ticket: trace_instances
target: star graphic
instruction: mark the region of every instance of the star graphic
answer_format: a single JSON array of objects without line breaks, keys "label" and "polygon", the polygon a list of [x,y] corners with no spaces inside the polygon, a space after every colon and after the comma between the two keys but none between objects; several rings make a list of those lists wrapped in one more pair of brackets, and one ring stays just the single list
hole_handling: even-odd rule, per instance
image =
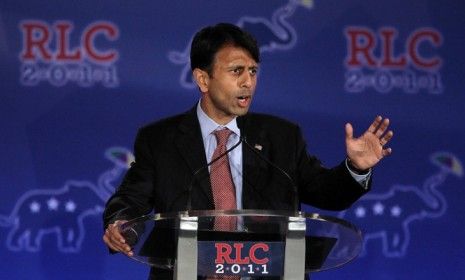
[{"label": "star graphic", "polygon": [[76,208],[76,204],[73,201],[69,200],[70,201],[66,202],[65,206],[66,212],[74,212]]},{"label": "star graphic", "polygon": [[401,215],[402,209],[397,205],[396,205],[392,207],[390,211],[391,212],[391,216],[395,217],[399,217]]},{"label": "star graphic", "polygon": [[361,218],[365,217],[366,213],[366,211],[364,207],[359,206],[359,208],[358,206],[355,210],[355,213],[356,217]]},{"label": "star graphic", "polygon": [[32,213],[36,213],[40,212],[40,208],[41,208],[40,204],[36,201],[33,201],[29,206],[30,210]]},{"label": "star graphic", "polygon": [[59,203],[57,199],[53,197],[52,197],[47,201],[48,209],[54,211],[58,210]]},{"label": "star graphic", "polygon": [[384,211],[384,205],[380,202],[376,202],[378,203],[374,204],[372,209],[375,216],[376,215],[383,215]]}]

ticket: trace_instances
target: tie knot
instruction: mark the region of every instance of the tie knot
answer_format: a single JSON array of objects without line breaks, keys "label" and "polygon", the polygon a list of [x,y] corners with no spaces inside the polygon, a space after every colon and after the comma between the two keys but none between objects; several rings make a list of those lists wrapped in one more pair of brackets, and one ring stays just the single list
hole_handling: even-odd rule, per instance
[{"label": "tie knot", "polygon": [[226,128],[224,129],[214,131],[214,133],[216,137],[218,146],[222,145],[226,145],[226,143],[228,139],[232,132],[232,131]]}]

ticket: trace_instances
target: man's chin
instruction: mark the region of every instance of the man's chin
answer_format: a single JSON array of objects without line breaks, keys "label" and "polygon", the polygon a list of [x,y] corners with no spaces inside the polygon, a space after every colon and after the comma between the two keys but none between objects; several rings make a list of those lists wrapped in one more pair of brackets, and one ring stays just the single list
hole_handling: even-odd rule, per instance
[{"label": "man's chin", "polygon": [[235,115],[239,117],[239,116],[243,116],[247,114],[249,110],[249,108],[244,108],[240,110],[236,110]]}]

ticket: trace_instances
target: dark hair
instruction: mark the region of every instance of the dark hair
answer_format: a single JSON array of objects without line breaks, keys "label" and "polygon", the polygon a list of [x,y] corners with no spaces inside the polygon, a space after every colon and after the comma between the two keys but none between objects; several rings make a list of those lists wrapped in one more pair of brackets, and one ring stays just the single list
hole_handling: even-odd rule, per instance
[{"label": "dark hair", "polygon": [[217,52],[226,45],[231,45],[242,48],[249,52],[253,59],[258,63],[260,58],[259,48],[257,42],[253,36],[235,25],[228,23],[220,23],[213,26],[208,26],[197,32],[193,39],[191,46],[190,58],[192,71],[196,68],[202,69],[211,75],[214,59]]}]

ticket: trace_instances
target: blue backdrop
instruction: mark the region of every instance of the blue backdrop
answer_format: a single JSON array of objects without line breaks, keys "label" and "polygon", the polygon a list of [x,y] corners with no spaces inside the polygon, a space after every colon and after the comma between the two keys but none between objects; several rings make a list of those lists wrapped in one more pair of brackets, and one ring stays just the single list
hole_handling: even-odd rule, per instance
[{"label": "blue backdrop", "polygon": [[[0,279],[146,279],[148,268],[123,256],[109,256],[102,242],[101,212],[105,201],[118,183],[132,158],[131,149],[137,128],[153,120],[187,110],[200,98],[188,72],[188,47],[194,32],[203,26],[223,21],[236,23],[256,35],[263,53],[257,93],[252,110],[279,115],[299,123],[304,131],[310,153],[318,155],[327,166],[335,165],[344,158],[344,124],[349,121],[354,125],[356,134],[362,132],[377,114],[390,117],[396,135],[391,143],[394,153],[374,169],[373,191],[346,212],[329,214],[346,218],[360,227],[365,235],[365,250],[357,260],[342,268],[314,275],[313,279],[465,279],[465,228],[463,216],[465,194],[462,163],[465,158],[465,85],[464,81],[465,65],[465,3],[459,0],[431,1],[292,0],[254,1],[32,1],[2,0],[0,4],[0,147],[2,158],[0,166]],[[306,208],[310,213],[319,210]]]}]

